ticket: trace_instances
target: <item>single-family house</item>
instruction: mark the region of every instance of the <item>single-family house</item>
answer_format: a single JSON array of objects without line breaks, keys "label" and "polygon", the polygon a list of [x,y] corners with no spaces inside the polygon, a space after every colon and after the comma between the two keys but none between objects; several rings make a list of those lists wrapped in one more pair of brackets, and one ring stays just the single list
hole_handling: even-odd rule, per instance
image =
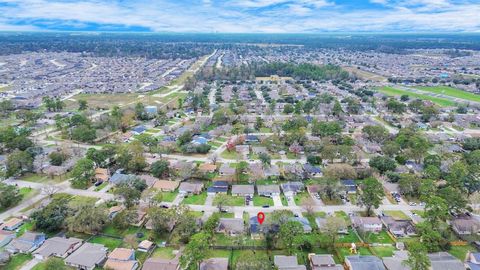
[{"label": "single-family house", "polygon": [[141,125],[139,126],[137,126],[132,129],[132,133],[135,135],[139,135],[144,133],[145,131],[146,133],[147,128],[145,126]]},{"label": "single-family house", "polygon": [[472,217],[466,215],[462,215],[453,219],[451,222],[452,229],[458,234],[461,235],[467,235],[478,234],[480,231],[480,222],[476,219]]},{"label": "single-family house", "polygon": [[182,182],[179,187],[179,193],[182,194],[199,194],[202,192],[204,185],[202,182]]},{"label": "single-family house", "polygon": [[280,176],[280,171],[278,166],[274,164],[272,164],[269,166],[264,167],[264,173],[265,177],[276,177]]},{"label": "single-family house", "polygon": [[195,145],[202,145],[207,144],[208,140],[205,138],[201,136],[194,136],[191,143]]},{"label": "single-family house", "polygon": [[0,230],[0,248],[1,248],[5,246],[11,242],[15,237],[15,233],[10,231],[8,231]]},{"label": "single-family house", "polygon": [[385,266],[387,270],[412,270],[409,266],[405,264],[405,262],[408,258],[408,252],[403,250],[399,251],[394,251],[394,253],[392,257],[383,257],[382,259]]},{"label": "single-family house", "polygon": [[245,136],[245,142],[248,143],[256,143],[260,141],[258,137],[259,136],[248,134],[250,135]]},{"label": "single-family house", "polygon": [[76,238],[53,237],[46,240],[42,246],[36,250],[33,254],[37,259],[44,260],[52,256],[59,257],[64,259],[65,258],[72,253],[77,249],[83,244],[83,240]]},{"label": "single-family house", "polygon": [[294,163],[296,164],[287,164],[283,165],[283,174],[286,175],[292,174],[295,175],[304,175],[305,173],[305,172],[302,165],[298,163]]},{"label": "single-family house", "polygon": [[348,268],[350,270],[386,270],[382,262],[378,257],[374,256],[362,256],[356,255],[354,256],[346,256],[345,259],[345,264]]},{"label": "single-family house", "polygon": [[85,243],[65,259],[65,264],[79,269],[86,270],[92,270],[96,267],[101,266],[106,259],[107,252],[107,248],[100,244],[89,243]]},{"label": "single-family house", "polygon": [[114,218],[117,214],[124,210],[126,208],[122,205],[115,205],[117,206],[113,206],[109,208],[109,211],[108,216],[110,220]]},{"label": "single-family house", "polygon": [[428,254],[431,264],[431,270],[465,270],[465,266],[463,262],[458,259],[450,254],[446,252],[436,252],[438,253],[434,253]]},{"label": "single-family house", "polygon": [[308,163],[305,163],[303,167],[304,171],[306,172],[309,177],[321,177],[322,175],[322,171],[320,167],[312,165]]},{"label": "single-family house", "polygon": [[[326,227],[327,220],[326,218],[318,217],[315,220],[316,223],[318,228],[321,232],[324,232]],[[339,233],[337,234],[348,234],[348,228],[346,224],[347,223],[342,223],[337,232]]]},{"label": "single-family house", "polygon": [[95,171],[95,181],[98,183],[102,183],[108,181],[110,176],[109,171],[108,169],[104,168],[96,168]]},{"label": "single-family house", "polygon": [[158,110],[157,106],[145,106],[145,109],[144,110],[146,114],[150,117],[153,117],[157,115],[158,111]]},{"label": "single-family house", "polygon": [[226,234],[234,236],[235,235],[239,235],[244,233],[245,231],[244,222],[242,218],[220,218],[219,221],[218,225],[216,229],[217,232]]},{"label": "single-family house", "polygon": [[12,240],[6,247],[5,249],[11,253],[15,254],[16,253],[30,253],[37,249],[38,248],[44,243],[45,239],[45,234],[41,233],[25,232],[23,235],[17,238]]},{"label": "single-family house", "polygon": [[199,165],[198,170],[203,173],[212,173],[216,171],[217,169],[217,165],[208,163],[204,163]]},{"label": "single-family house", "polygon": [[177,181],[163,180],[158,180],[153,184],[153,188],[163,192],[172,192],[176,190],[179,185],[179,182]]},{"label": "single-family house", "polygon": [[340,181],[345,190],[347,194],[355,194],[357,191],[357,186],[354,180],[352,179],[345,179]]},{"label": "single-family house", "polygon": [[312,228],[307,218],[301,217],[294,217],[290,218],[291,221],[295,221],[300,223],[302,225],[304,233],[310,233],[312,232]]},{"label": "single-family house", "polygon": [[262,154],[268,154],[268,151],[266,147],[260,146],[253,146],[252,148],[252,152],[257,155]]},{"label": "single-family house", "polygon": [[252,179],[260,179],[265,177],[263,165],[259,162],[252,162],[254,163],[249,163],[248,168],[249,173]]},{"label": "single-family house", "polygon": [[467,255],[467,264],[470,270],[480,270],[480,253],[476,252],[469,252]]},{"label": "single-family house", "polygon": [[200,270],[228,270],[228,258],[212,258],[205,260],[200,263]]},{"label": "single-family house", "polygon": [[148,240],[142,240],[137,247],[137,251],[142,252],[148,253],[149,252],[155,247],[155,243],[152,242]]},{"label": "single-family house", "polygon": [[253,197],[255,192],[254,190],[254,186],[252,185],[232,185],[232,196],[241,196],[245,197],[250,196],[248,197]]},{"label": "single-family house", "polygon": [[156,177],[146,174],[142,174],[138,176],[138,178],[144,181],[149,188],[153,186],[158,180]]},{"label": "single-family house", "polygon": [[304,189],[304,185],[303,183],[296,181],[298,182],[289,182],[281,184],[281,188],[283,192],[286,196],[291,196],[295,195],[300,192]]},{"label": "single-family house", "polygon": [[171,259],[153,258],[149,258],[143,263],[142,270],[179,270],[180,266],[178,258]]},{"label": "single-family house", "polygon": [[123,173],[122,170],[118,170],[110,177],[109,182],[115,185],[118,185],[123,183],[127,183],[130,181],[134,178],[132,175],[128,175]]},{"label": "single-family house", "polygon": [[257,185],[257,191],[258,195],[268,197],[279,196],[280,194],[280,189],[279,185],[275,185],[274,184],[270,185]]},{"label": "single-family house", "polygon": [[20,227],[24,223],[23,219],[17,218],[13,217],[15,218],[12,218],[7,221],[0,226],[0,229],[8,231],[14,231]]},{"label": "single-family house", "polygon": [[274,258],[274,264],[277,268],[279,270],[306,270],[306,266],[304,265],[300,265],[298,264],[298,260],[296,256],[275,255]]},{"label": "single-family house", "polygon": [[138,268],[138,263],[135,258],[135,252],[133,249],[121,248],[115,248],[108,256],[104,266],[105,269],[118,270],[134,270]]},{"label": "single-family house", "polygon": [[229,167],[231,166],[227,163],[223,163],[225,164],[222,164],[219,170],[219,174],[222,176],[232,176],[234,175],[236,171],[235,168]]},{"label": "single-family house", "polygon": [[377,217],[367,217],[353,216],[352,218],[351,216],[352,226],[361,231],[366,232],[372,232],[377,233],[381,231],[383,227],[382,221]]},{"label": "single-family house", "polygon": [[308,257],[310,265],[311,270],[344,270],[343,266],[335,263],[334,258],[333,260],[333,255],[329,254],[324,254],[320,255],[314,254],[309,254]]},{"label": "single-family house", "polygon": [[212,186],[208,187],[207,189],[207,193],[211,195],[221,193],[226,194],[228,191],[229,184],[225,181],[214,181]]},{"label": "single-family house", "polygon": [[388,216],[382,216],[381,220],[385,226],[389,231],[391,233],[397,237],[403,237],[412,236],[416,235],[416,230],[414,225],[412,221],[410,220],[397,220],[392,217]]}]

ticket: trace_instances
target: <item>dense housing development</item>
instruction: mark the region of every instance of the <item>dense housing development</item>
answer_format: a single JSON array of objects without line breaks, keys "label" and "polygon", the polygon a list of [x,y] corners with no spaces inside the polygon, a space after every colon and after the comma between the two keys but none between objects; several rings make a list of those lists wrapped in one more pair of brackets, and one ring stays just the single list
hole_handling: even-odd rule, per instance
[{"label": "dense housing development", "polygon": [[[221,270],[225,269],[404,270],[480,269],[480,60],[479,41],[445,38],[444,43],[431,43],[430,39],[398,37],[402,42],[396,43],[383,36],[377,38],[392,47],[372,47],[368,36],[350,43],[350,37],[322,37],[326,43],[300,38],[277,43],[254,36],[235,36],[210,42],[203,37],[185,35],[173,43],[168,35],[148,38],[138,36],[138,46],[128,47],[136,36],[114,35],[111,43],[95,37],[58,36],[59,43],[52,44],[40,34],[26,39],[6,35],[0,46],[0,88],[0,269],[110,269],[117,270],[184,269]],[[344,46],[330,46],[334,40]]]}]

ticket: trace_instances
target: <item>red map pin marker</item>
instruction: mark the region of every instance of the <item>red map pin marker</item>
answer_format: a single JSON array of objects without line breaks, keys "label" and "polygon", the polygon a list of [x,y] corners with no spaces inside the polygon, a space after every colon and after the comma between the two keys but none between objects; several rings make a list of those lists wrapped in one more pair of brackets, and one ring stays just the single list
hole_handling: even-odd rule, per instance
[{"label": "red map pin marker", "polygon": [[264,222],[265,218],[265,214],[263,212],[259,212],[257,215],[257,219],[260,224],[260,225]]}]

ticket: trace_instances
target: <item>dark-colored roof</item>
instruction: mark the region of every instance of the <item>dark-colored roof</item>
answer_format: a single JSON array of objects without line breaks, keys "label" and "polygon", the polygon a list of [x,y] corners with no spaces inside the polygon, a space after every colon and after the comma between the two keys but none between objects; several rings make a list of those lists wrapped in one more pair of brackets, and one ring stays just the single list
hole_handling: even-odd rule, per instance
[{"label": "dark-colored roof", "polygon": [[350,263],[352,267],[351,270],[385,270],[385,268],[381,260],[378,258],[374,256],[360,256],[356,255],[358,256],[347,256],[346,258]]},{"label": "dark-colored roof", "polygon": [[304,165],[304,170],[308,173],[313,173],[318,174],[316,173],[321,173],[321,168],[312,165],[308,163]]},{"label": "dark-colored roof", "polygon": [[352,179],[344,179],[346,180],[341,180],[342,185],[347,186],[356,186],[356,184],[354,180]]},{"label": "dark-colored roof", "polygon": [[224,181],[214,181],[213,183],[213,187],[224,187],[228,188],[229,184],[228,182]]},{"label": "dark-colored roof", "polygon": [[208,193],[226,193],[228,191],[228,187],[222,187],[210,186],[212,187],[208,187],[207,190]]}]

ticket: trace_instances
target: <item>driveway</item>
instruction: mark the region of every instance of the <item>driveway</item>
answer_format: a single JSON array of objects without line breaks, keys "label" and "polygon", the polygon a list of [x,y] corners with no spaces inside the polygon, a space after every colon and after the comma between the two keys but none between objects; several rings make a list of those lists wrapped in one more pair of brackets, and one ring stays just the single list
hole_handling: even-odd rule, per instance
[{"label": "driveway", "polygon": [[215,194],[208,194],[206,199],[205,204],[207,206],[211,206],[213,205],[214,197],[215,199]]},{"label": "driveway", "polygon": [[36,266],[36,265],[42,261],[38,260],[40,259],[34,258],[28,262],[19,269],[22,270],[29,270]]},{"label": "driveway", "polygon": [[273,197],[272,195],[273,203],[274,201],[274,206],[283,206],[280,195],[274,195]]},{"label": "driveway", "polygon": [[184,198],[184,194],[180,194],[180,192],[173,201],[172,204],[173,205],[178,205],[182,202]]}]

